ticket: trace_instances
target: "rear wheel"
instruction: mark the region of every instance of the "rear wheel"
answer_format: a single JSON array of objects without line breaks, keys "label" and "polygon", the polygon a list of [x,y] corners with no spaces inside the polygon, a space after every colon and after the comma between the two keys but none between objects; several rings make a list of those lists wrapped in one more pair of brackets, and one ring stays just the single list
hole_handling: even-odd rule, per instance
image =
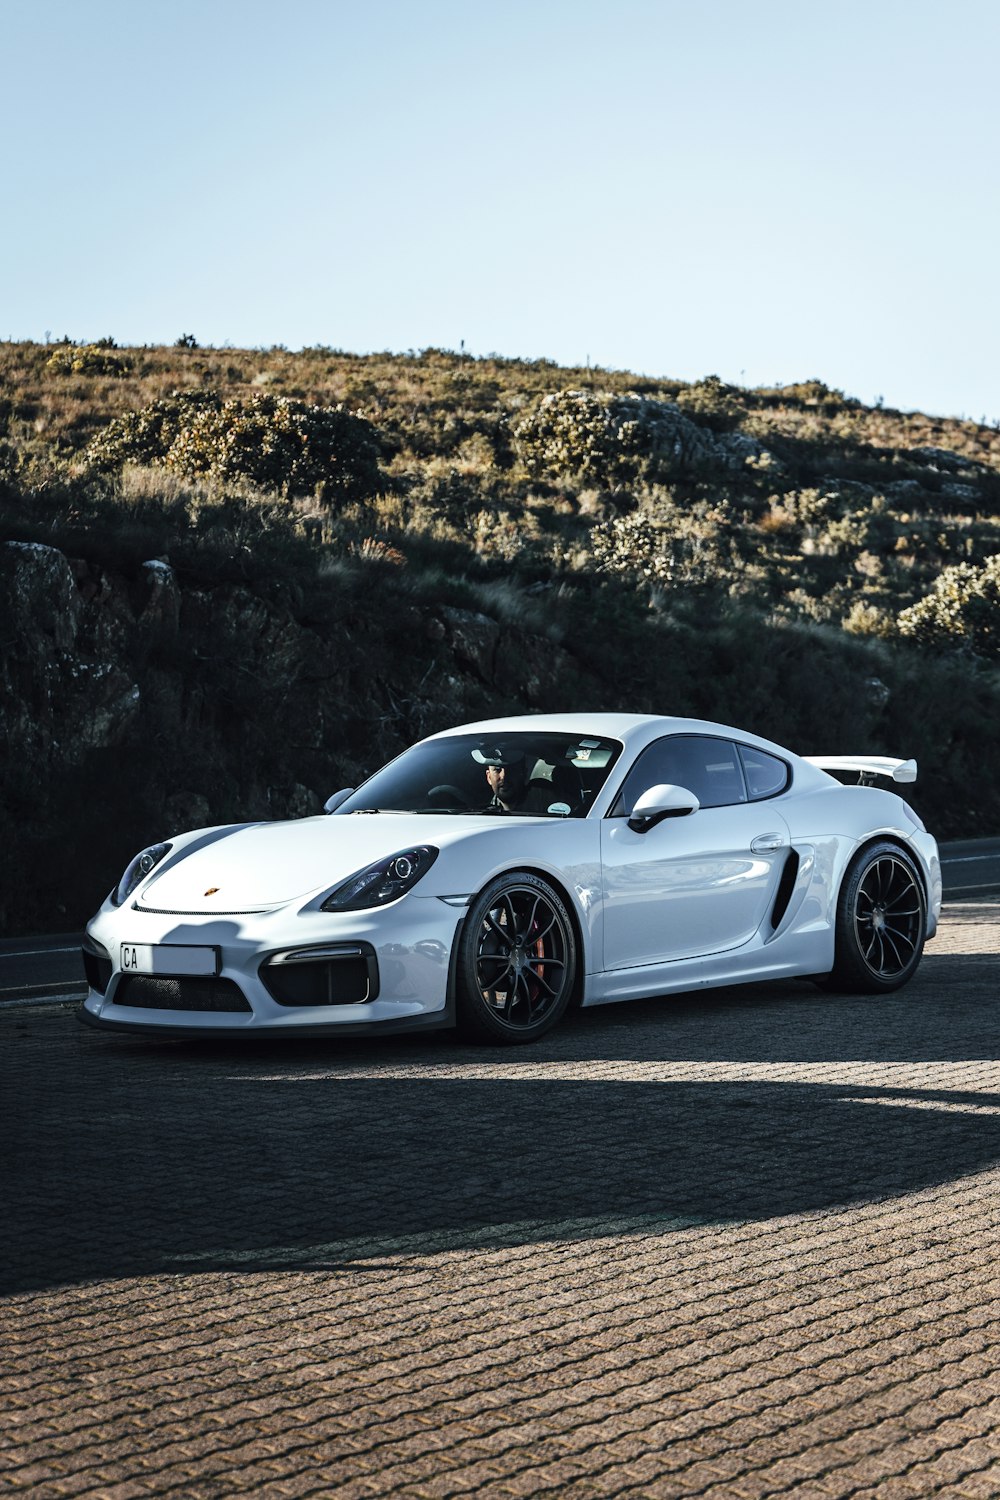
[{"label": "rear wheel", "polygon": [[460,943],[458,978],[458,1024],[463,1033],[479,1040],[502,1044],[532,1041],[547,1032],[565,1011],[573,988],[576,966],[576,945],[572,923],[561,897],[547,882],[527,872],[514,872],[498,877],[472,902]]},{"label": "rear wheel", "polygon": [[926,935],[926,906],[922,884],[911,857],[898,845],[886,841],[864,849],[849,868],[837,903],[835,966],[824,987],[862,993],[885,993],[899,988],[911,978],[919,964]]}]

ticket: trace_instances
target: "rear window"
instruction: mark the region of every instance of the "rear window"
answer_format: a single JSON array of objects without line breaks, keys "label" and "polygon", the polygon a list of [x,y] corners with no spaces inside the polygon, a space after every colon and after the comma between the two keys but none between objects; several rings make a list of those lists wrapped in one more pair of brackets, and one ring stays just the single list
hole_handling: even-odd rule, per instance
[{"label": "rear window", "polygon": [[789,783],[789,767],[784,761],[762,750],[740,744],[739,749],[745,775],[749,800],[762,800],[779,794],[785,790]]}]

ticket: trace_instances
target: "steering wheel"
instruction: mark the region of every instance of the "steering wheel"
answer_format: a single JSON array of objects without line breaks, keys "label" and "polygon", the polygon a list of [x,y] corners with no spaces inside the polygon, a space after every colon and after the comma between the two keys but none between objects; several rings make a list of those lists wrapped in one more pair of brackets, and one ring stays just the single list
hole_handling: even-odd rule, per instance
[{"label": "steering wheel", "polygon": [[427,794],[428,800],[431,806],[444,808],[456,806],[463,809],[468,809],[470,804],[465,794],[456,786],[452,784],[442,783],[431,788]]}]

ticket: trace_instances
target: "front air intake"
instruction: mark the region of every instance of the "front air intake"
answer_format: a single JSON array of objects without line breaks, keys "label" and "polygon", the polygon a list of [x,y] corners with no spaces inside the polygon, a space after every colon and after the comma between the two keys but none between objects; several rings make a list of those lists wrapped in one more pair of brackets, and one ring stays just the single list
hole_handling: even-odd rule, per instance
[{"label": "front air intake", "polygon": [[87,982],[91,989],[103,995],[106,993],[113,969],[113,964],[109,955],[95,946],[84,946],[82,950],[83,965]]},{"label": "front air intake", "polygon": [[325,1006],[365,1004],[373,1001],[379,993],[379,976],[375,951],[369,944],[357,943],[292,950],[273,955],[260,969],[260,978],[274,1001],[285,1006]]},{"label": "front air intake", "polygon": [[177,978],[143,975],[125,975],[120,980],[113,999],[115,1005],[137,1008],[195,1012],[219,1012],[252,1013],[252,1007],[237,985],[233,981],[217,978],[185,977]]}]

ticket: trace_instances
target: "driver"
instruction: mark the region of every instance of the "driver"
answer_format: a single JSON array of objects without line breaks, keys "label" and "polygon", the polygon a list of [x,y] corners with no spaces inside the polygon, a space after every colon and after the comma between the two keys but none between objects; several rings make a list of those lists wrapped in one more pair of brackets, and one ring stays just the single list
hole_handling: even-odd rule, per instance
[{"label": "driver", "polygon": [[491,796],[487,809],[498,812],[546,812],[552,799],[552,786],[537,786],[528,781],[526,758],[522,752],[496,747],[473,752],[475,758],[484,764],[486,780]]}]

